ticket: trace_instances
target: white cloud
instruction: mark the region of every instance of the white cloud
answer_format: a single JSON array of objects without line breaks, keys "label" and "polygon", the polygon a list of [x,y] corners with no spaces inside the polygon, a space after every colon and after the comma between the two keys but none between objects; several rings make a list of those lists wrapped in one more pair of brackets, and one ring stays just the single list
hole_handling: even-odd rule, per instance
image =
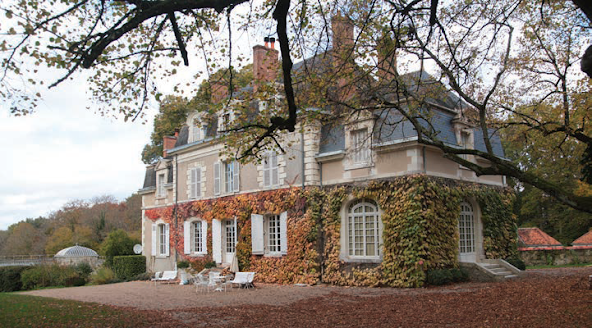
[{"label": "white cloud", "polygon": [[70,199],[88,199],[99,195],[111,194],[121,200],[142,187],[145,167],[141,160],[141,151],[144,144],[148,142],[152,127],[152,118],[145,124],[119,121],[107,119],[88,110],[83,84],[78,79],[75,83],[67,83],[54,92],[50,92],[34,114],[24,117],[14,117],[9,115],[7,109],[0,109],[0,174],[0,229],[6,229],[9,225],[25,219],[45,215],[58,209]]}]

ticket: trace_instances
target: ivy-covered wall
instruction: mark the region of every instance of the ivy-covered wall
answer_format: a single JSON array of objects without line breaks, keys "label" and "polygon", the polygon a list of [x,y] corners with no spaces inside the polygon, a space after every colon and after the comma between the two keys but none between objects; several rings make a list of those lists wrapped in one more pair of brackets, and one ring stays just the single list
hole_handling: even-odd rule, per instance
[{"label": "ivy-covered wall", "polygon": [[[487,258],[508,258],[516,255],[516,220],[511,211],[513,196],[511,190],[422,175],[414,175],[379,181],[372,181],[362,186],[347,185],[305,189],[291,188],[185,203],[178,206],[176,216],[172,207],[147,210],[145,216],[152,220],[161,219],[171,224],[171,245],[184,258],[182,228],[184,219],[197,216],[210,222],[213,218],[224,219],[236,217],[238,222],[238,241],[236,253],[241,271],[256,271],[258,281],[287,284],[324,282],[339,285],[364,286],[419,287],[424,286],[426,270],[458,266],[458,236],[457,227],[461,200],[470,199],[479,204],[483,226],[483,247]],[[345,263],[340,258],[341,213],[351,200],[362,198],[372,199],[380,208],[383,225],[382,238],[382,263],[368,264]],[[288,254],[281,257],[252,256],[250,214],[282,213],[288,211]],[[208,251],[211,252],[211,224],[208,224]]]}]

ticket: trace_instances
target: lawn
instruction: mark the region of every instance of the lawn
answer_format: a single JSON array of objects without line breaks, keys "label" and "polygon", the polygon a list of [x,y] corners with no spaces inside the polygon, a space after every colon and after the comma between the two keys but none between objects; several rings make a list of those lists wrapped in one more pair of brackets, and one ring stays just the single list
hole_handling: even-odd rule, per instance
[{"label": "lawn", "polygon": [[157,325],[165,319],[154,312],[140,311],[133,309],[119,308],[98,304],[23,295],[12,293],[0,293],[0,327],[116,327],[127,327]]}]

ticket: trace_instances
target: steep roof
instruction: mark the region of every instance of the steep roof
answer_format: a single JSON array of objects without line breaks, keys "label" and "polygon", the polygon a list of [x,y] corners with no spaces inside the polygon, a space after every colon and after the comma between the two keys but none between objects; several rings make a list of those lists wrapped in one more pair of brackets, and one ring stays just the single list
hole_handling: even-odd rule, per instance
[{"label": "steep roof", "polygon": [[572,245],[577,246],[592,245],[592,231],[590,231],[573,241]]},{"label": "steep roof", "polygon": [[522,247],[562,247],[561,243],[538,228],[534,227],[535,228],[519,228],[518,231],[519,241]]}]

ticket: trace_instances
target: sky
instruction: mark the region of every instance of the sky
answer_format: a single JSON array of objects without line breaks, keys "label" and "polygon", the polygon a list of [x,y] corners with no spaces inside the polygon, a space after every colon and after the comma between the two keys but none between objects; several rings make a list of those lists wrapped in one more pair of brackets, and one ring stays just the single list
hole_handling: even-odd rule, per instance
[{"label": "sky", "polygon": [[132,122],[105,118],[86,108],[88,104],[84,80],[76,80],[59,86],[56,90],[47,93],[34,114],[21,117],[10,116],[5,104],[0,104],[0,199],[0,230],[5,230],[9,225],[25,219],[46,215],[61,208],[67,202],[77,199],[88,200],[96,196],[112,195],[121,201],[142,187],[145,170],[145,166],[141,160],[141,152],[145,144],[149,141],[155,109],[148,109],[146,125],[139,120]]},{"label": "sky", "polygon": [[[154,103],[144,111],[145,119],[134,122],[106,118],[86,108],[92,105],[86,92],[86,80],[82,72],[73,81],[67,80],[51,90],[41,89],[43,100],[33,114],[22,117],[10,116],[7,103],[0,102],[0,218],[0,230],[5,230],[10,225],[26,219],[47,215],[73,200],[89,200],[95,196],[111,195],[121,201],[142,187],[146,167],[141,160],[141,150],[149,141],[153,126],[153,120],[158,105]],[[200,53],[189,49],[190,67],[181,69],[172,79],[156,81],[159,91],[165,94],[172,94],[174,85],[179,83],[182,89],[189,91],[191,87],[183,88],[181,81],[190,81],[199,85],[200,79],[195,79],[194,74],[205,69],[205,62],[199,58]],[[233,28],[233,56],[250,55],[252,46],[262,43],[264,33],[268,33],[269,27],[257,26],[254,37],[243,31],[239,31],[236,23]],[[35,76],[36,80],[44,79],[47,84],[56,80],[63,72],[48,73],[44,71]],[[248,5],[233,10],[233,15],[245,14],[249,9]],[[220,31],[225,31],[228,27],[224,24]],[[192,96],[185,91],[184,97]]]}]

